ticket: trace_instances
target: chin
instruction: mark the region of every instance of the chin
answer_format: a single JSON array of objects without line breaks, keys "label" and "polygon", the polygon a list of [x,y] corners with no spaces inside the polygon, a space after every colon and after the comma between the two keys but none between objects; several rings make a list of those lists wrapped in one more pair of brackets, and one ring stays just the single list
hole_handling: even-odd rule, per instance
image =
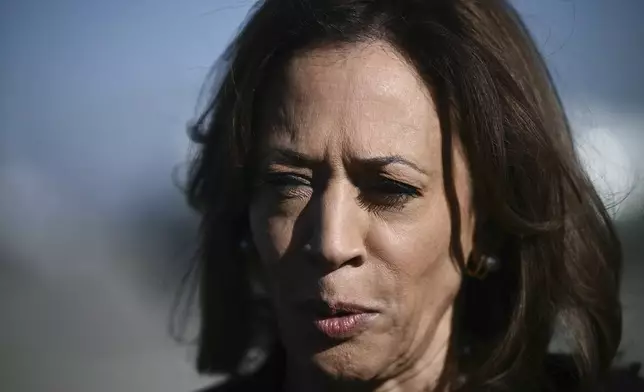
[{"label": "chin", "polygon": [[313,366],[318,370],[327,376],[335,380],[356,381],[362,381],[373,380],[379,373],[380,366],[378,366],[380,354],[382,356],[382,350],[373,349],[380,346],[374,344],[362,345],[351,342],[344,342],[314,354],[311,358]]}]

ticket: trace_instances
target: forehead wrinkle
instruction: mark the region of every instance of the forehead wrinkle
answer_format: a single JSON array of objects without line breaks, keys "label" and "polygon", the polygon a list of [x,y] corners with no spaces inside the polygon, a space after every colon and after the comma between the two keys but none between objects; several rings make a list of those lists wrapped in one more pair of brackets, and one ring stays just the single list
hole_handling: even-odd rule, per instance
[{"label": "forehead wrinkle", "polygon": [[[308,84],[323,79],[322,84],[340,88],[344,91],[363,91],[370,96],[379,98],[395,97],[399,99],[408,96],[408,92],[411,85],[417,89],[426,90],[425,86],[415,69],[397,49],[385,41],[376,41],[354,44],[348,44],[333,48],[323,47],[298,55],[290,62],[289,71],[290,76],[295,85],[304,86],[303,93],[312,90]],[[341,81],[331,83],[327,80],[330,72],[333,80],[340,77]],[[406,68],[407,72],[400,72],[402,67]],[[352,88],[360,85],[359,89]],[[367,98],[356,95],[361,99]]]},{"label": "forehead wrinkle", "polygon": [[[341,136],[341,150],[348,151],[356,147],[366,152],[391,155],[412,156],[405,141],[391,135],[392,127],[413,133],[423,132],[422,140],[429,142],[428,136],[436,136],[427,127],[434,128],[433,103],[431,95],[413,67],[392,48],[387,44],[372,45],[349,51],[316,51],[294,58],[287,69],[286,84],[279,107],[277,127],[294,144],[298,144],[298,139],[311,136],[300,131],[312,127],[332,127],[342,132],[334,137]],[[390,140],[376,148],[378,136]],[[332,121],[320,125],[319,117],[326,117]],[[332,104],[320,109],[322,100]],[[367,130],[367,132],[350,132],[353,128]],[[378,51],[375,58],[368,56],[374,49]],[[401,72],[402,67],[406,67],[408,72]],[[413,159],[418,163],[424,160]],[[336,112],[329,115],[328,110]],[[377,56],[383,53],[387,56]]]},{"label": "forehead wrinkle", "polygon": [[[368,43],[350,44],[337,48],[320,48],[298,55],[290,61],[286,71],[290,94],[289,98],[298,101],[305,101],[317,98],[346,102],[360,100],[367,102],[381,102],[386,105],[403,100],[409,100],[410,105],[423,98],[431,98],[427,93],[427,88],[416,71],[398,51],[386,42],[377,41]],[[410,89],[423,92],[422,96],[409,94]],[[311,97],[316,92],[322,93],[323,97]],[[343,91],[342,95],[338,97],[338,91]],[[406,68],[406,72],[401,72],[401,68]]]}]

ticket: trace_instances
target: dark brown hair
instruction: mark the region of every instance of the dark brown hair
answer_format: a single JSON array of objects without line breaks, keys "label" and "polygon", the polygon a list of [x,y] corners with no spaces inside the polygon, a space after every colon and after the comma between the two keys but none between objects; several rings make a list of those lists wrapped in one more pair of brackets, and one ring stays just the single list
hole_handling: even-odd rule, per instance
[{"label": "dark brown hair", "polygon": [[475,236],[475,248],[498,256],[503,267],[483,280],[465,279],[458,299],[452,353],[453,363],[468,375],[467,388],[477,390],[525,390],[544,382],[544,360],[557,323],[568,331],[581,387],[594,385],[608,369],[619,345],[621,333],[621,310],[618,296],[621,250],[608,214],[579,162],[574,150],[570,129],[547,70],[531,38],[514,9],[504,0],[266,0],[259,2],[214,69],[218,73],[207,108],[194,125],[192,136],[198,148],[191,166],[187,194],[190,205],[200,212],[202,220],[198,271],[202,320],[199,343],[198,368],[201,372],[235,372],[257,333],[254,321],[267,305],[253,296],[251,284],[252,261],[241,253],[238,246],[248,229],[247,208],[251,191],[254,143],[261,139],[253,122],[268,79],[275,79],[294,55],[320,46],[382,40],[390,43],[410,62],[434,95],[443,136],[444,183],[452,220],[452,256],[462,266],[466,263],[458,239],[458,209],[452,176],[451,138],[457,138],[466,153],[474,191],[475,208],[481,222]]}]

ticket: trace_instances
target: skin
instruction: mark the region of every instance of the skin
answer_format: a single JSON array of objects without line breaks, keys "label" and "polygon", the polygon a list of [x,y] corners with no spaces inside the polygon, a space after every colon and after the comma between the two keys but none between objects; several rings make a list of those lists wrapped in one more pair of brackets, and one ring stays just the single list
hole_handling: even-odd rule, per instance
[{"label": "skin", "polygon": [[[286,69],[281,99],[263,103],[260,122],[263,139],[257,186],[250,209],[250,228],[276,312],[280,335],[287,352],[287,391],[344,390],[409,391],[432,390],[444,366],[451,329],[453,303],[461,283],[461,273],[450,255],[450,217],[443,187],[439,122],[432,96],[411,65],[390,45],[380,41],[317,49],[294,57]],[[366,331],[346,341],[330,342],[315,338],[310,318],[303,317],[297,305],[309,297],[358,303],[378,309],[377,316]],[[472,212],[470,181],[464,157],[458,145],[454,145],[454,181],[461,211],[461,240],[466,260],[471,250],[475,220]],[[388,160],[373,160],[384,157],[396,157]]]}]

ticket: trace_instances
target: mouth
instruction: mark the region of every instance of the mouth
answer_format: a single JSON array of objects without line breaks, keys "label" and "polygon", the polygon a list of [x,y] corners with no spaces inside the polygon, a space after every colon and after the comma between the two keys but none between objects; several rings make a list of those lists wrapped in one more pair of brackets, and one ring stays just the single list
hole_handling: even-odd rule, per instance
[{"label": "mouth", "polygon": [[306,306],[312,319],[313,323],[317,330],[327,337],[333,339],[348,339],[356,336],[366,330],[369,326],[378,316],[379,312],[372,308],[354,303],[325,301],[307,301]]}]

